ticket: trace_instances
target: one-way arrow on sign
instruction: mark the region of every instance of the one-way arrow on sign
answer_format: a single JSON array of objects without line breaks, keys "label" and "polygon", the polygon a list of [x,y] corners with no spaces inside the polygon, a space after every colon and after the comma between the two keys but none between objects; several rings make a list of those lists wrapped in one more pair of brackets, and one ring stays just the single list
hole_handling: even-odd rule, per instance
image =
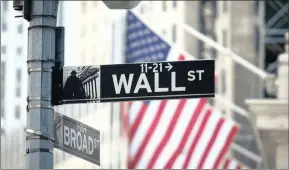
[{"label": "one-way arrow on sign", "polygon": [[214,76],[215,71],[214,68],[214,60],[195,60],[191,61],[179,61],[165,62],[143,63],[128,64],[108,65],[100,65],[100,87],[101,91],[100,96],[100,102],[122,101],[141,100],[169,99],[186,98],[214,97],[215,93]]},{"label": "one-way arrow on sign", "polygon": [[169,71],[174,67],[169,63],[166,64],[168,65],[164,67],[168,70],[166,71]]}]

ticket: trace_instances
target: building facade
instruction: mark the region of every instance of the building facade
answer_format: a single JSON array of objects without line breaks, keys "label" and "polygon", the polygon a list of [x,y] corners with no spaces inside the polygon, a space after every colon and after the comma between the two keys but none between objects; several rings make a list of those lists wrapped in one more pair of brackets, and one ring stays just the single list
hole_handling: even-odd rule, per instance
[{"label": "building facade", "polygon": [[25,124],[26,120],[26,111],[27,77],[27,69],[26,65],[27,53],[27,33],[28,23],[24,20],[20,18],[19,19],[15,18],[15,15],[18,15],[14,10],[12,6],[13,2],[11,1],[1,1],[1,136],[9,133],[14,129]]}]

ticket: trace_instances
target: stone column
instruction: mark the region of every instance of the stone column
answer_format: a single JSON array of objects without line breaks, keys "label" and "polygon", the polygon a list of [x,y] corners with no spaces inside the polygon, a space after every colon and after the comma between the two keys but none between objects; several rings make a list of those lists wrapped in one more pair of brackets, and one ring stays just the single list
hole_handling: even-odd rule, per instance
[{"label": "stone column", "polygon": [[285,52],[279,55],[278,58],[278,76],[276,81],[277,91],[277,98],[280,99],[288,99],[288,80],[289,82],[288,75],[288,55],[289,49],[288,51],[289,36],[288,31],[285,36],[286,43],[285,48]]},{"label": "stone column", "polygon": [[[286,40],[285,48],[285,52],[279,55],[278,58],[278,76],[276,81],[277,91],[277,98],[280,100],[288,99],[288,80],[289,82],[288,73],[288,61],[289,49],[288,51],[289,43],[289,33],[287,32],[285,36],[285,42]],[[276,158],[277,156],[276,167],[278,169],[287,169],[288,167],[288,136],[287,136],[287,140],[278,142],[276,149]],[[285,136],[288,135],[288,127],[283,134]]]}]

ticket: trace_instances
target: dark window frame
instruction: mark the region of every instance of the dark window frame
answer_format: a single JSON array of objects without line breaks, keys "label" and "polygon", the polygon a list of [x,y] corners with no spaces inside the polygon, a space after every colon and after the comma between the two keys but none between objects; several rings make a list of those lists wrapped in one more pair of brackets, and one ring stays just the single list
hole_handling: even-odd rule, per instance
[{"label": "dark window frame", "polygon": [[[5,119],[5,108],[1,106],[1,118]],[[3,100],[1,104],[2,106],[3,104]]]},{"label": "dark window frame", "polygon": [[173,5],[173,8],[177,8],[177,0],[173,0],[172,4],[173,3],[172,7]]},{"label": "dark window frame", "polygon": [[1,61],[1,99],[4,99],[5,93],[5,87],[6,73],[6,65],[5,61]]},{"label": "dark window frame", "polygon": [[2,3],[4,13],[5,12],[7,12],[9,8],[8,7],[8,1],[1,1]]},{"label": "dark window frame", "polygon": [[22,79],[22,70],[19,68],[17,68],[16,72],[16,76],[18,83],[21,83]]},{"label": "dark window frame", "polygon": [[21,87],[17,87],[16,90],[16,97],[20,98],[21,96]]},{"label": "dark window frame", "polygon": [[174,24],[172,28],[172,40],[173,42],[177,42],[177,28],[175,24]]},{"label": "dark window frame", "polygon": [[17,47],[16,51],[17,53],[17,55],[22,55],[23,50],[22,47]]},{"label": "dark window frame", "polygon": [[222,11],[223,13],[227,13],[228,11],[229,6],[228,2],[230,2],[225,0],[223,1],[222,2]]},{"label": "dark window frame", "polygon": [[21,119],[21,108],[18,104],[15,108],[15,115],[14,115],[16,119],[19,119],[17,120]]},{"label": "dark window frame", "polygon": [[22,34],[23,32],[23,24],[21,23],[19,24],[18,24],[17,28],[17,32],[18,34]]},{"label": "dark window frame", "polygon": [[7,32],[8,28],[8,27],[7,23],[3,20],[1,24],[1,31],[3,32]]},{"label": "dark window frame", "polygon": [[3,55],[7,53],[7,46],[5,45],[1,45],[1,54],[3,54]]},{"label": "dark window frame", "polygon": [[167,3],[166,2],[168,1],[162,1],[162,8],[163,12],[167,11]]}]

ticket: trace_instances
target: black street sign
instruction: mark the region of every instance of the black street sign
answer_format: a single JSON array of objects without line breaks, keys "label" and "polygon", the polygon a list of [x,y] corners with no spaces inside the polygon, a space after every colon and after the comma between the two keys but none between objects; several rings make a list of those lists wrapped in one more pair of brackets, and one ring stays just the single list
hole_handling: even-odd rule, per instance
[{"label": "black street sign", "polygon": [[101,91],[100,96],[100,102],[122,101],[141,100],[171,99],[186,98],[214,97],[215,93],[214,76],[215,72],[214,65],[214,60],[194,60],[192,61],[180,61],[164,62],[144,63],[109,65],[101,65],[100,68],[101,72],[100,81],[100,87]]},{"label": "black street sign", "polygon": [[98,165],[100,166],[100,131],[94,129],[80,122],[70,118],[55,111],[54,118],[54,127],[55,129],[54,134],[55,138],[55,142],[54,146],[59,149],[78,157]]},{"label": "black street sign", "polygon": [[[62,78],[54,77],[54,80],[61,81],[60,83],[54,82],[53,85],[53,98],[62,100],[53,103],[65,104],[72,103],[110,102],[117,101],[150,100],[170,99],[189,98],[214,97],[215,93],[215,88],[214,77],[215,71],[214,60],[194,60],[190,61],[177,61],[163,62],[145,63],[123,64],[93,66],[63,67],[62,72]],[[59,73],[55,73],[54,75],[59,75]]]}]

